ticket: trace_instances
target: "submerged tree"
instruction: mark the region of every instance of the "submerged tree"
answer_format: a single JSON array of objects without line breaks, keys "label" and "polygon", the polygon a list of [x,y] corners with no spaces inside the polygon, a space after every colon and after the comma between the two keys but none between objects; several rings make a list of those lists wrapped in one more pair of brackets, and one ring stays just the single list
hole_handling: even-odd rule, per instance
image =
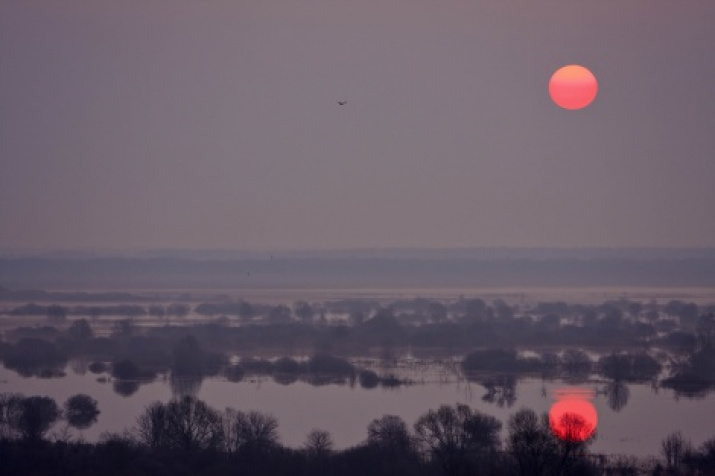
[{"label": "submerged tree", "polygon": [[313,308],[308,302],[304,301],[297,301],[294,306],[294,312],[297,317],[302,321],[306,323],[311,322],[315,314],[315,310]]},{"label": "submerged tree", "polygon": [[587,380],[592,370],[592,362],[587,353],[580,349],[566,349],[563,353],[560,359],[561,367],[565,377],[570,381],[575,382]]},{"label": "submerged tree", "polygon": [[85,341],[93,337],[93,332],[90,325],[86,319],[80,319],[73,322],[70,326],[67,331],[68,335],[75,341]]},{"label": "submerged tree", "polygon": [[173,360],[172,367],[172,374],[185,376],[188,375],[201,375],[203,366],[203,353],[197,340],[193,335],[188,335],[179,340],[172,350],[172,356]]},{"label": "submerged tree", "polygon": [[85,394],[77,394],[68,398],[64,405],[64,414],[68,424],[80,430],[88,428],[96,422],[99,413],[97,401],[91,397]]},{"label": "submerged tree", "polygon": [[483,378],[480,382],[485,388],[486,392],[482,400],[489,403],[496,403],[499,408],[506,406],[510,407],[514,404],[517,398],[516,391],[516,378],[512,375],[494,375]]},{"label": "submerged tree", "polygon": [[63,322],[66,320],[68,312],[66,308],[62,306],[58,305],[49,305],[46,311],[47,317],[50,322],[59,323]]},{"label": "submerged tree", "polygon": [[23,338],[13,346],[9,344],[5,349],[3,358],[5,367],[15,371],[24,377],[28,377],[36,375],[49,375],[49,376],[61,374],[62,370],[67,361],[67,357],[64,352],[59,349],[56,344],[43,339],[33,338]]}]

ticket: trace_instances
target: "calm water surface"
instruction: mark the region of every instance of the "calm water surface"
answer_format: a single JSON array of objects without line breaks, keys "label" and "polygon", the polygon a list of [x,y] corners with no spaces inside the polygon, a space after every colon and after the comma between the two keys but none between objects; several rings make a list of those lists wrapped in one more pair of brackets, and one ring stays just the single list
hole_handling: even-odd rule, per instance
[{"label": "calm water surface", "polygon": [[[410,426],[423,413],[442,404],[464,403],[500,419],[506,428],[507,417],[522,407],[529,407],[540,413],[548,410],[557,390],[565,388],[591,389],[595,392],[593,403],[599,415],[598,436],[591,451],[609,454],[658,455],[661,439],[668,433],[679,430],[697,445],[715,435],[715,400],[713,393],[702,399],[676,398],[672,390],[660,389],[657,394],[647,385],[628,385],[630,395],[627,405],[617,412],[608,407],[606,395],[598,392],[605,384],[593,382],[574,386],[558,381],[542,381],[537,378],[521,379],[516,386],[517,401],[510,407],[482,401],[485,390],[481,385],[454,378],[448,380],[429,374],[422,383],[392,389],[378,388],[368,390],[356,385],[331,385],[313,386],[300,381],[289,385],[281,385],[268,378],[247,378],[237,383],[218,378],[205,378],[195,395],[217,409],[228,407],[271,413],[278,418],[282,444],[294,447],[301,446],[308,432],[315,428],[329,430],[338,448],[350,447],[366,440],[368,422],[385,414],[400,415]],[[135,393],[127,398],[116,393],[111,382],[100,383],[92,373],[77,375],[68,368],[66,377],[52,379],[24,378],[0,366],[0,392],[18,392],[28,395],[49,395],[61,404],[72,394],[86,393],[98,400],[101,412],[97,424],[81,433],[86,440],[93,440],[106,431],[118,432],[132,427],[137,417],[147,405],[156,400],[165,402],[173,398],[169,381],[161,379],[141,385]]]}]

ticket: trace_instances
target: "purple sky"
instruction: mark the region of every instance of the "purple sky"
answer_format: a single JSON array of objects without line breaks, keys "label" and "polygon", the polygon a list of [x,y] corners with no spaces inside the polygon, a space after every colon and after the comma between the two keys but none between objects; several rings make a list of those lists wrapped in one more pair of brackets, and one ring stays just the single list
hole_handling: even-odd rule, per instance
[{"label": "purple sky", "polygon": [[[286,248],[545,246],[715,246],[715,0],[655,0],[482,0],[265,0],[195,1],[1,0],[0,5],[0,248]],[[548,99],[548,80],[555,68],[577,62],[591,69],[599,80],[599,95],[591,106],[577,113],[559,109]]]}]

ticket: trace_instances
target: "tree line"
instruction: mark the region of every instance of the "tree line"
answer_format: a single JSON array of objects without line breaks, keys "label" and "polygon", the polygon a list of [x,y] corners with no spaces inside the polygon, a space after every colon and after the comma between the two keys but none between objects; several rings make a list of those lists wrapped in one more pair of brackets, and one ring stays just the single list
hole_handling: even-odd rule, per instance
[{"label": "tree line", "polygon": [[[695,397],[704,395],[715,386],[715,314],[700,315],[692,332],[675,329],[646,340],[633,340],[627,347],[629,351],[611,351],[594,361],[578,344],[585,345],[576,337],[594,332],[594,328],[547,322],[551,312],[559,309],[558,302],[543,307],[545,314],[537,324],[522,324],[516,319],[477,320],[468,324],[448,323],[408,326],[401,323],[392,312],[384,310],[357,326],[326,326],[292,323],[227,327],[213,323],[191,326],[138,327],[132,320],[115,320],[111,336],[96,336],[92,325],[87,319],[77,319],[63,329],[49,326],[16,328],[5,333],[10,340],[0,342],[0,357],[6,367],[26,376],[61,377],[70,358],[90,361],[89,371],[97,373],[110,372],[118,381],[115,386],[120,393],[129,395],[138,389],[140,382],[170,371],[173,377],[202,377],[222,374],[231,381],[239,381],[246,374],[272,375],[278,383],[287,384],[300,380],[321,383],[321,373],[339,382],[356,381],[363,387],[393,386],[405,383],[390,375],[380,376],[370,370],[354,368],[348,361],[334,355],[363,355],[377,350],[385,363],[393,362],[401,345],[419,349],[419,343],[456,351],[455,342],[461,341],[460,347],[483,347],[465,355],[461,366],[467,377],[495,391],[507,390],[520,375],[535,374],[547,378],[564,378],[575,382],[584,381],[595,372],[615,382],[613,395],[625,395],[627,383],[653,382],[675,390],[680,395]],[[253,350],[279,349],[289,354],[312,354],[310,361],[301,362],[287,356],[275,362],[244,357],[238,365],[228,365],[228,354],[239,351],[245,355]],[[546,332],[564,348],[559,352],[552,349],[538,350],[540,340],[525,337]],[[617,327],[603,336],[614,334],[610,348],[619,347],[617,340],[629,335],[626,328]],[[524,349],[530,341],[537,351],[533,357],[520,357],[515,341]],[[596,328],[603,328],[602,320],[613,320],[606,315],[595,321]],[[656,346],[671,351],[667,354],[650,351]],[[480,312],[481,305],[471,303],[470,312]],[[622,407],[623,399],[614,399],[614,407]],[[664,365],[670,375],[659,378]]]},{"label": "tree line", "polygon": [[281,445],[277,419],[269,414],[228,408],[220,411],[191,396],[164,402],[155,402],[146,407],[132,428],[120,433],[105,433],[93,444],[59,431],[48,438],[49,431],[61,418],[74,429],[85,429],[96,421],[99,412],[95,401],[86,395],[76,395],[67,400],[62,410],[50,397],[1,394],[0,399],[0,466],[5,474],[62,475],[104,474],[109,475],[259,475],[413,475],[460,476],[475,475],[542,476],[636,475],[710,475],[715,468],[715,437],[696,449],[679,433],[669,434],[662,442],[660,460],[640,461],[635,458],[606,458],[588,451],[597,433],[585,440],[567,436],[577,434],[586,423],[577,415],[567,414],[563,417],[569,429],[557,437],[546,414],[539,416],[532,409],[522,408],[508,418],[505,439],[501,439],[502,421],[463,404],[444,405],[420,415],[411,427],[399,416],[385,415],[367,424],[367,437],[360,445],[337,451],[329,432],[318,428],[310,431],[300,449]]}]

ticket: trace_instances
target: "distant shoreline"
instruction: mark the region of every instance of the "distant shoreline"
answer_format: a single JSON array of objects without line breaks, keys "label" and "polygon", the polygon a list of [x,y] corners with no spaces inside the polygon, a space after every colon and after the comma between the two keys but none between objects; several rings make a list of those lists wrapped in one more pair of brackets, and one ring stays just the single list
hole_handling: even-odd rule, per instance
[{"label": "distant shoreline", "polygon": [[204,260],[172,257],[156,258],[0,258],[0,286],[12,289],[140,289],[152,290],[183,289],[407,289],[572,288],[715,288],[715,256],[698,258],[609,257],[595,258],[573,257],[549,258],[428,258],[347,257],[321,258],[276,257],[272,259],[225,259]]}]

